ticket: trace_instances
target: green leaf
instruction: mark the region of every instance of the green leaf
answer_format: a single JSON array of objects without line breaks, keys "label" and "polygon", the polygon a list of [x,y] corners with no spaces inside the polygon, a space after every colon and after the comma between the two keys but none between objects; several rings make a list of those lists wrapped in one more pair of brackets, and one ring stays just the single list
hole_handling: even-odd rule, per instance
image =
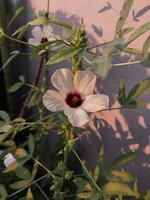
[{"label": "green leaf", "polygon": [[32,180],[33,179],[29,180],[22,180],[14,183],[8,186],[11,188],[17,190],[22,188],[28,185]]},{"label": "green leaf", "polygon": [[25,8],[21,6],[21,7],[18,8],[15,13],[11,20],[9,22],[7,26],[7,30],[9,28],[14,21],[25,9]]},{"label": "green leaf", "polygon": [[116,27],[116,33],[120,32],[128,16],[134,1],[135,0],[126,0],[123,6],[123,8],[120,13],[120,17],[117,22]]},{"label": "green leaf", "polygon": [[145,199],[143,200],[150,200],[150,189],[148,189],[146,193],[143,198]]},{"label": "green leaf", "polygon": [[135,177],[126,172],[114,170],[110,171],[109,171],[106,176],[108,181],[116,182],[127,183],[125,182],[130,182],[136,179],[135,178]]},{"label": "green leaf", "polygon": [[16,176],[21,179],[27,180],[32,178],[31,175],[30,171],[26,168],[22,166],[21,166],[19,167],[15,170],[15,172]]},{"label": "green leaf", "polygon": [[35,147],[35,137],[34,136],[30,134],[28,142],[28,146],[30,154],[30,155],[34,155],[33,154]]},{"label": "green leaf", "polygon": [[11,120],[7,112],[0,110],[0,118],[7,124],[9,124]]},{"label": "green leaf", "polygon": [[6,189],[4,185],[0,184],[0,200],[6,200],[8,195]]},{"label": "green leaf", "polygon": [[141,195],[140,194],[138,187],[138,181],[136,180],[134,184],[133,190],[134,190],[135,195],[136,199],[139,199]]},{"label": "green leaf", "polygon": [[76,195],[80,198],[83,199],[87,199],[91,198],[91,197],[93,193],[92,191],[86,191],[82,192]]},{"label": "green leaf", "polygon": [[120,104],[123,105],[126,103],[126,97],[125,84],[125,80],[122,78],[119,83],[119,87],[118,96]]},{"label": "green leaf", "polygon": [[20,75],[19,78],[20,81],[24,83],[25,83],[25,77],[22,75]]},{"label": "green leaf", "polygon": [[143,45],[142,52],[144,59],[147,59],[149,55],[150,43],[150,36],[148,36],[148,37],[145,41]]},{"label": "green leaf", "polygon": [[142,55],[142,51],[138,49],[126,47],[126,48],[123,49],[123,51],[127,53],[136,55],[141,56]]},{"label": "green leaf", "polygon": [[30,188],[29,188],[27,192],[26,200],[34,200],[33,195]]},{"label": "green leaf", "polygon": [[145,59],[147,60],[144,60],[140,63],[145,67],[146,67],[150,68],[150,59]]},{"label": "green leaf", "polygon": [[141,35],[149,30],[150,30],[150,22],[148,22],[142,25],[133,32],[128,39],[125,45],[126,46],[127,46],[133,41]]},{"label": "green leaf", "polygon": [[121,183],[114,182],[110,182],[106,184],[102,187],[102,190],[105,194],[110,195],[118,195],[116,196],[120,195],[135,196],[134,192],[130,189],[128,185]]},{"label": "green leaf", "polygon": [[4,133],[2,134],[0,134],[0,143],[2,143],[13,131],[14,130],[12,125],[6,125],[8,124],[5,125],[1,127],[0,128],[0,133]]},{"label": "green leaf", "polygon": [[145,93],[150,91],[150,78],[146,78],[148,79],[143,80],[132,88],[127,97],[128,100],[133,100],[142,95],[145,94]]},{"label": "green leaf", "polygon": [[61,43],[62,40],[54,40],[52,41],[51,41],[44,43],[41,44],[35,48],[31,55],[31,58],[33,58],[43,50],[47,49],[45,48],[53,44]]},{"label": "green leaf", "polygon": [[138,151],[136,152],[130,152],[123,154],[118,157],[113,161],[112,162],[110,165],[109,169],[107,170],[113,170],[118,169],[125,165],[126,164],[130,163],[135,160],[139,157],[141,153]]},{"label": "green leaf", "polygon": [[24,25],[22,26],[13,33],[12,36],[14,36],[18,34],[17,39],[21,39],[25,32],[28,32],[26,31],[30,28],[29,27],[28,25]]},{"label": "green leaf", "polygon": [[123,105],[127,108],[134,108],[145,107],[146,104],[143,102],[141,102],[133,100],[131,101],[128,102],[128,101]]},{"label": "green leaf", "polygon": [[55,19],[51,19],[53,18],[49,19],[48,20],[47,22],[60,26],[61,26],[68,29],[72,29],[72,26],[66,23],[59,21]]},{"label": "green leaf", "polygon": [[69,58],[79,54],[79,53],[84,51],[85,48],[83,47],[72,47],[62,50],[52,57],[50,58],[46,64],[47,65],[49,65],[56,64],[65,60]]},{"label": "green leaf", "polygon": [[28,22],[27,25],[30,26],[37,26],[42,25],[47,23],[47,18],[45,16],[41,16],[33,20]]},{"label": "green leaf", "polygon": [[103,55],[101,56],[96,56],[92,61],[94,68],[94,72],[101,77],[104,78],[106,77],[108,73],[112,66],[112,55],[114,48],[118,45],[122,44],[123,40],[122,38],[117,38],[115,39],[106,46],[103,52]]},{"label": "green leaf", "polygon": [[77,192],[78,190],[79,193],[83,191],[87,183],[87,180],[86,180],[82,178],[77,178],[73,180],[75,181],[74,182],[76,186],[78,188]]},{"label": "green leaf", "polygon": [[11,63],[11,61],[17,57],[20,53],[21,52],[17,50],[12,52],[11,51],[11,55],[3,65],[0,70],[1,71],[7,66]]},{"label": "green leaf", "polygon": [[21,88],[24,84],[23,82],[18,82],[16,83],[9,88],[8,90],[8,94],[12,93],[16,91]]}]

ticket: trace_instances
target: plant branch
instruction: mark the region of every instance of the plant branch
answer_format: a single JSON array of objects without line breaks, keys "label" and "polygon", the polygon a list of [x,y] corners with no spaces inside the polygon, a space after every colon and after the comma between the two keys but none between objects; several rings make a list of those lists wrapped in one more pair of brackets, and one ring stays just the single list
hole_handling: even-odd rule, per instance
[{"label": "plant branch", "polygon": [[128,65],[140,64],[142,62],[140,61],[132,61],[134,62],[130,62],[122,63],[112,64],[112,67],[119,67],[123,66]]},{"label": "plant branch", "polygon": [[[45,57],[43,53],[40,58],[40,62],[37,68],[36,72],[35,77],[32,83],[33,86],[37,86],[37,85],[39,81],[42,69],[42,68],[44,61],[44,57]],[[21,117],[22,118],[24,114],[26,106],[31,96],[31,92],[27,97],[24,103],[20,112],[19,117]]]}]

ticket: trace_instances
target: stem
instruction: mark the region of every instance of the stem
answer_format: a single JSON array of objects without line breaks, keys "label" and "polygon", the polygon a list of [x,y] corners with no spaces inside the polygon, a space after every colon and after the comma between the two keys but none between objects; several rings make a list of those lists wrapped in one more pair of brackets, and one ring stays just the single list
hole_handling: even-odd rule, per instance
[{"label": "stem", "polygon": [[42,194],[45,199],[48,200],[49,200],[48,196],[46,194],[42,189],[37,183],[34,183],[39,190]]},{"label": "stem", "polygon": [[47,174],[39,178],[34,181],[33,181],[24,187],[17,191],[7,196],[10,197],[8,198],[12,197],[21,192],[33,184],[34,184],[45,178],[51,174]]},{"label": "stem", "polygon": [[87,51],[92,50],[90,49],[96,48],[102,46],[104,46],[110,43],[111,41],[107,42],[101,44],[98,44],[88,48]]},{"label": "stem", "polygon": [[[44,54],[41,55],[41,56],[39,65],[38,65],[34,80],[33,81],[32,85],[34,86],[38,86],[37,85],[39,81],[42,69],[42,68],[44,61]],[[31,92],[27,97],[24,103],[20,112],[19,117],[21,117],[22,118],[24,114],[26,106],[31,96]]]},{"label": "stem", "polygon": [[112,67],[118,67],[128,65],[140,64],[142,62],[140,61],[135,61],[131,62],[121,63],[113,64]]},{"label": "stem", "polygon": [[48,19],[49,15],[49,10],[50,4],[50,0],[47,0],[47,11],[46,16]]}]

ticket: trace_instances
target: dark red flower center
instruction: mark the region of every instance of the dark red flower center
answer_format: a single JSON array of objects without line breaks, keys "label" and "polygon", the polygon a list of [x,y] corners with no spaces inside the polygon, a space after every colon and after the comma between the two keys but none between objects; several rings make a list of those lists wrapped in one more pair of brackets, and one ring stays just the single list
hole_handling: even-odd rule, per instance
[{"label": "dark red flower center", "polygon": [[67,104],[71,107],[76,108],[80,106],[82,104],[83,100],[81,97],[82,96],[78,93],[69,93],[66,98],[67,99],[65,99]]},{"label": "dark red flower center", "polygon": [[46,36],[45,38],[43,37],[40,42],[40,43],[44,43],[48,42],[48,38]]}]

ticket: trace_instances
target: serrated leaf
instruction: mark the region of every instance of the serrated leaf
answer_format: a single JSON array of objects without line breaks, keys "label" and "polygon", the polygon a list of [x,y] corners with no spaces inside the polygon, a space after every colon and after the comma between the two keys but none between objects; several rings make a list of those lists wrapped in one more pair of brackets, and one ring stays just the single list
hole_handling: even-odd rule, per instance
[{"label": "serrated leaf", "polygon": [[22,6],[18,8],[15,13],[11,20],[9,22],[7,26],[7,30],[15,20],[15,19],[26,9]]},{"label": "serrated leaf", "polygon": [[82,47],[71,47],[66,49],[65,49],[60,52],[59,52],[55,55],[50,58],[46,64],[47,65],[49,65],[56,64],[65,60],[69,58],[79,54],[80,52],[84,51],[84,48]]},{"label": "serrated leaf", "polygon": [[114,170],[110,171],[106,174],[108,175],[106,176],[108,181],[117,182],[126,183],[127,181],[127,183],[132,181],[135,180],[135,177],[126,172]]},{"label": "serrated leaf", "polygon": [[18,167],[15,171],[16,176],[21,179],[27,180],[30,179],[31,181],[32,176],[31,178],[31,174],[30,171],[26,168],[22,166]]},{"label": "serrated leaf", "polygon": [[130,152],[123,154],[118,157],[113,161],[112,162],[110,165],[109,170],[113,170],[118,169],[125,165],[126,164],[130,163],[135,160],[140,156],[140,152],[138,151],[136,152]]},{"label": "serrated leaf", "polygon": [[133,41],[141,35],[149,30],[150,30],[150,22],[148,22],[142,25],[133,32],[128,39],[125,45],[126,46],[127,46]]},{"label": "serrated leaf", "polygon": [[12,93],[16,91],[21,88],[24,84],[23,82],[18,82],[16,83],[9,88],[8,90],[8,94]]},{"label": "serrated leaf", "polygon": [[17,50],[13,52],[11,52],[12,54],[11,55],[3,65],[0,70],[1,71],[7,66],[11,63],[11,61],[15,59],[20,53],[21,52]]},{"label": "serrated leaf", "polygon": [[126,96],[125,85],[125,81],[122,77],[122,79],[120,79],[119,86],[118,96],[120,104],[123,105],[126,103]]},{"label": "serrated leaf", "polygon": [[110,182],[106,184],[102,187],[102,191],[106,194],[109,195],[118,195],[116,196],[120,195],[135,196],[135,195],[134,191],[131,190],[128,185],[121,183],[114,182]]},{"label": "serrated leaf", "polygon": [[8,195],[6,189],[4,185],[0,184],[0,200],[6,200]]},{"label": "serrated leaf", "polygon": [[148,37],[145,41],[143,45],[142,52],[144,59],[147,59],[148,58],[150,51],[149,53],[150,45],[150,36],[148,36]]},{"label": "serrated leaf", "polygon": [[28,146],[30,154],[30,155],[34,155],[33,154],[35,147],[35,137],[34,136],[30,134],[28,142]]},{"label": "serrated leaf", "polygon": [[128,16],[134,1],[135,0],[126,0],[123,6],[123,8],[120,13],[120,16],[117,22],[116,27],[116,33],[120,32]]},{"label": "serrated leaf", "polygon": [[6,112],[2,110],[0,110],[0,117],[4,122],[8,124],[8,122],[9,124],[11,120],[7,112]]},{"label": "serrated leaf", "polygon": [[26,200],[33,200],[33,195],[30,188],[29,188],[27,192]]},{"label": "serrated leaf", "polygon": [[148,79],[143,80],[132,88],[127,97],[128,100],[133,100],[142,95],[145,94],[145,93],[150,91],[150,78],[146,78]]},{"label": "serrated leaf", "polygon": [[23,180],[16,182],[8,186],[11,188],[17,190],[22,188],[29,184],[32,180]]}]

